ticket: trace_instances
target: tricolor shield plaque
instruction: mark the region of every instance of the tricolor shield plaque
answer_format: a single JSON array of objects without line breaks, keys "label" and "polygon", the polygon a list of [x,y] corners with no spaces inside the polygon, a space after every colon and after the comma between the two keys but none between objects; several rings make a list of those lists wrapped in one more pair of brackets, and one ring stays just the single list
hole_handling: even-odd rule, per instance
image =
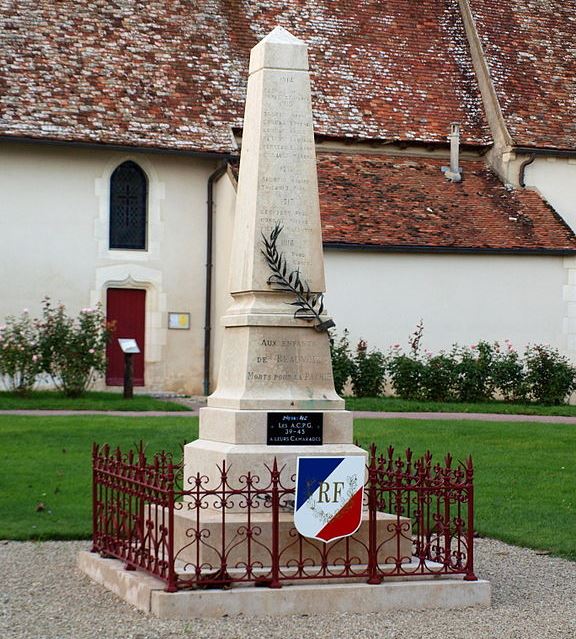
[{"label": "tricolor shield plaque", "polygon": [[327,542],[351,535],[359,528],[362,518],[363,493],[365,477],[365,457],[358,456],[320,457],[298,457],[297,462],[296,492],[294,520],[297,531],[303,536]]}]

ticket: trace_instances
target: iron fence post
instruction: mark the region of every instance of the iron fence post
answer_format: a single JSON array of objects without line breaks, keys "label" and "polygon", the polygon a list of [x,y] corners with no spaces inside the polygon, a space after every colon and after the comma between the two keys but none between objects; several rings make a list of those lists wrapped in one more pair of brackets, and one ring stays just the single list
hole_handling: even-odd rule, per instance
[{"label": "iron fence post", "polygon": [[466,573],[464,577],[464,581],[478,581],[474,571],[474,499],[473,476],[473,466],[472,457],[467,458],[466,467],[466,482],[468,491],[467,534],[467,556]]},{"label": "iron fence post", "polygon": [[168,519],[167,542],[167,554],[168,568],[166,592],[177,592],[177,578],[175,568],[174,543],[174,500],[175,496],[174,489],[174,472],[173,465],[170,461],[168,465],[168,469],[166,481],[168,485],[166,491],[168,502]]},{"label": "iron fence post", "polygon": [[452,543],[451,534],[451,505],[450,503],[452,490],[456,490],[452,485],[452,476],[451,465],[452,459],[450,454],[447,454],[445,460],[445,467],[441,473],[442,481],[442,490],[444,498],[444,511],[443,515],[444,535],[444,564],[445,572],[449,572],[451,565],[451,547]]},{"label": "iron fence post", "polygon": [[381,583],[382,578],[378,573],[377,540],[377,523],[376,519],[377,515],[377,478],[376,455],[376,450],[373,444],[370,449],[370,459],[368,471],[368,492],[369,490],[368,501],[369,529],[368,540],[368,571],[369,577],[367,583],[376,585]]},{"label": "iron fence post", "polygon": [[225,578],[227,571],[227,564],[226,541],[227,537],[226,532],[226,509],[228,501],[228,496],[227,489],[230,488],[228,482],[228,478],[226,461],[224,459],[222,463],[221,480],[221,531],[220,540],[221,544],[220,557],[220,571],[219,573],[222,578]]},{"label": "iron fence post", "polygon": [[97,443],[93,443],[92,450],[92,545],[91,552],[96,553],[99,549],[96,542],[97,530],[97,494],[98,489],[97,484],[97,463],[99,447]]},{"label": "iron fence post", "polygon": [[272,535],[271,580],[269,584],[269,588],[277,589],[281,588],[279,564],[279,474],[276,457],[274,459],[273,468],[271,474],[272,500],[271,499],[272,517]]}]

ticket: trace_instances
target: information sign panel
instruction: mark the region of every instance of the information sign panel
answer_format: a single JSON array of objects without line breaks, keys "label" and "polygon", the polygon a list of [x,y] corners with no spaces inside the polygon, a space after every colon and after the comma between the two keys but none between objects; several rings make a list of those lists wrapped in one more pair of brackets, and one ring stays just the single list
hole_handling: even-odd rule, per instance
[{"label": "information sign panel", "polygon": [[322,445],[323,441],[323,413],[289,413],[268,413],[267,418],[267,445]]}]

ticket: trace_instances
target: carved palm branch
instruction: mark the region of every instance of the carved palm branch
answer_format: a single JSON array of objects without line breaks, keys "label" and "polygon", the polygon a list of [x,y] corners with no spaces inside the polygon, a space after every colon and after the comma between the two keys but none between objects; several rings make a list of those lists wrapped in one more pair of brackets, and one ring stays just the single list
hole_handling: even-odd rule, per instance
[{"label": "carved palm branch", "polygon": [[321,316],[324,310],[324,294],[311,292],[309,285],[301,276],[299,269],[289,270],[284,254],[278,251],[277,240],[284,227],[277,223],[272,230],[268,239],[262,232],[262,238],[264,247],[261,251],[265,258],[272,272],[267,281],[268,285],[272,286],[273,290],[289,292],[294,295],[295,301],[288,303],[296,308],[293,317],[308,321],[317,321],[314,328],[322,333],[335,325],[331,319],[322,320]]}]

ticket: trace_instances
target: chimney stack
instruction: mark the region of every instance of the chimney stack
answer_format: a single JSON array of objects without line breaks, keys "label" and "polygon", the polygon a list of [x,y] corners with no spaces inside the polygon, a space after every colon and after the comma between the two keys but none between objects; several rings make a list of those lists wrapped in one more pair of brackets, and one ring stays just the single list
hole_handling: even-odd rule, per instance
[{"label": "chimney stack", "polygon": [[453,122],[451,126],[450,134],[448,138],[450,142],[450,167],[442,167],[442,170],[448,180],[452,182],[460,182],[462,179],[462,170],[459,166],[460,127],[459,123]]}]

